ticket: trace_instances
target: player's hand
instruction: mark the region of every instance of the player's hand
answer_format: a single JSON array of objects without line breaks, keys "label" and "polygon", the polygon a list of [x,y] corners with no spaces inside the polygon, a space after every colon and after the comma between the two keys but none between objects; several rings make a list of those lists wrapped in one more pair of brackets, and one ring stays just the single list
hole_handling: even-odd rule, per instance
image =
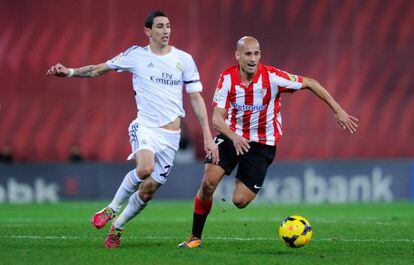
[{"label": "player's hand", "polygon": [[246,139],[234,133],[232,138],[233,144],[236,150],[236,154],[239,155],[243,155],[243,154],[248,152],[250,148],[249,141]]},{"label": "player's hand", "polygon": [[52,75],[60,77],[64,77],[68,76],[69,72],[68,68],[59,63],[58,64],[51,66],[51,67],[46,73],[46,75]]},{"label": "player's hand", "polygon": [[204,145],[205,147],[205,151],[207,155],[207,158],[212,159],[212,162],[214,165],[218,165],[219,161],[219,156],[218,147],[214,142],[212,139],[210,139],[206,141]]},{"label": "player's hand", "polygon": [[358,123],[358,119],[350,115],[343,110],[342,110],[336,114],[335,117],[339,125],[345,130],[347,130],[352,133],[356,132],[356,131],[358,127],[357,121]]}]

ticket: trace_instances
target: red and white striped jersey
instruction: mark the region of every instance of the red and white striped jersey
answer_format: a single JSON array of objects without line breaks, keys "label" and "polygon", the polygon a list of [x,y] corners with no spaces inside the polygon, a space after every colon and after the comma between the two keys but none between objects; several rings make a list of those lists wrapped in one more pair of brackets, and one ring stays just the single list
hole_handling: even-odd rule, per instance
[{"label": "red and white striped jersey", "polygon": [[280,111],[281,103],[280,92],[293,92],[302,88],[303,80],[302,76],[293,75],[271,66],[259,64],[258,70],[251,83],[247,86],[242,82],[239,76],[239,66],[235,65],[227,69],[222,73],[215,92],[212,106],[227,109],[227,115],[226,122],[230,129],[239,135],[251,141],[269,145],[276,145],[282,134],[282,119]]}]

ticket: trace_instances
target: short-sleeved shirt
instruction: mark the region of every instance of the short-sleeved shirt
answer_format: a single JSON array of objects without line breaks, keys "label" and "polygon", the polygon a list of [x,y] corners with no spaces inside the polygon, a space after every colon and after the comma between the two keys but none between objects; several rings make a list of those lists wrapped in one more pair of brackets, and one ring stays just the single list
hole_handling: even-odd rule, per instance
[{"label": "short-sleeved shirt", "polygon": [[183,85],[185,85],[187,93],[202,92],[202,86],[196,65],[191,55],[174,47],[171,50],[168,54],[160,56],[153,53],[148,46],[144,47],[132,46],[124,52],[106,62],[109,68],[120,71],[130,71],[133,75],[132,79],[137,109],[137,122],[147,127],[160,127],[173,121],[178,117],[185,117],[185,112],[183,106]]},{"label": "short-sleeved shirt", "polygon": [[221,75],[213,99],[213,106],[228,109],[226,123],[232,131],[245,138],[251,141],[269,145],[276,145],[282,134],[282,119],[280,111],[281,103],[280,92],[293,92],[302,88],[303,81],[303,77],[291,74],[270,66],[259,64],[257,72],[249,86],[246,86],[241,80],[239,74],[239,66],[235,65],[225,70]]}]

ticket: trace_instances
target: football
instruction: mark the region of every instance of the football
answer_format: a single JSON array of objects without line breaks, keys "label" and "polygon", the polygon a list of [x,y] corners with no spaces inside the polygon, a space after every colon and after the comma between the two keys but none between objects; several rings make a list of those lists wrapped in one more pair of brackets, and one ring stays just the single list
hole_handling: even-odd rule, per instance
[{"label": "football", "polygon": [[283,219],[280,225],[279,231],[279,235],[284,244],[290,247],[295,248],[299,248],[304,246],[309,243],[312,237],[312,229],[310,223],[304,217],[296,215],[292,215]]}]

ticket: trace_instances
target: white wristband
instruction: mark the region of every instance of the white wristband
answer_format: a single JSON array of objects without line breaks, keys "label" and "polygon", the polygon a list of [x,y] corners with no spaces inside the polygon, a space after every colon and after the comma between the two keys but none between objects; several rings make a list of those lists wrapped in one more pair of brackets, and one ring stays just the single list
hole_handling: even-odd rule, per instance
[{"label": "white wristband", "polygon": [[67,77],[69,78],[73,76],[75,71],[74,70],[73,68],[68,68],[69,73],[68,73]]}]

